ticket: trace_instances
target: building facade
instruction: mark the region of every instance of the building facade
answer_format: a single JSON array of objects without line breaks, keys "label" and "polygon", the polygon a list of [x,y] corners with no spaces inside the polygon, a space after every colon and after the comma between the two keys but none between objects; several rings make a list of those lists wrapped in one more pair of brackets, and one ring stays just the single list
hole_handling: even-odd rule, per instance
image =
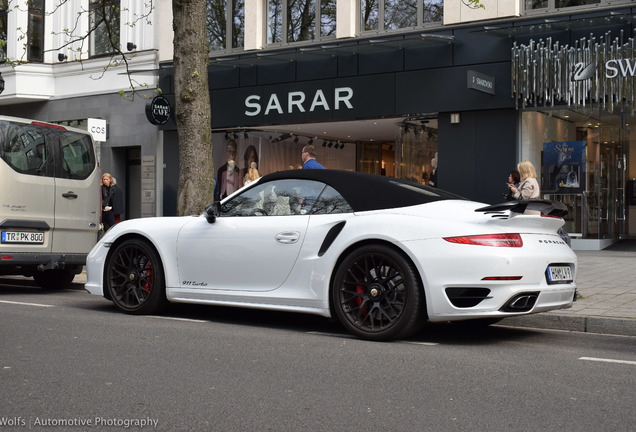
[{"label": "building facade", "polygon": [[[156,168],[156,155],[161,153],[161,132],[147,121],[144,112],[147,98],[154,96],[158,81],[156,70],[161,60],[161,47],[166,45],[167,61],[171,58],[171,39],[163,40],[161,28],[171,28],[171,15],[143,0],[72,0],[64,2],[48,0],[10,0],[0,3],[0,72],[4,87],[0,95],[0,114],[65,124],[89,130],[89,125],[94,129],[101,172],[111,172],[126,197],[126,218],[157,215],[161,204],[156,201],[156,175],[162,172]],[[152,171],[152,182],[145,182],[146,196],[142,194],[143,170]],[[111,47],[110,36],[117,48]]]},{"label": "building facade", "polygon": [[[629,0],[482,0],[483,8],[471,7],[461,0],[304,0],[229,0],[209,3],[210,85],[215,170],[222,170],[231,157],[242,176],[249,164],[256,161],[260,174],[299,167],[301,147],[311,143],[317,148],[319,161],[328,168],[377,173],[430,184],[488,204],[502,201],[508,174],[522,160],[529,159],[536,167],[544,197],[563,201],[571,208],[565,228],[572,236],[574,248],[601,249],[617,239],[636,235],[636,138],[634,134],[634,74],[636,70],[634,31],[636,6]],[[103,146],[102,167],[130,145],[130,140],[140,140],[140,215],[175,215],[178,172],[178,139],[173,119],[150,122],[145,119],[146,100],[122,108],[115,93],[100,95],[112,116],[122,114],[121,136]],[[165,31],[153,30],[154,44],[140,45],[153,53],[154,59],[137,70],[160,70],[146,78],[162,91],[168,107],[174,104],[170,40]],[[13,107],[54,121],[74,107],[90,106],[91,96],[55,94],[32,105],[14,99]],[[154,26],[165,28],[171,24],[170,2],[154,3]],[[62,77],[59,62],[51,58],[48,67]],[[121,42],[143,40],[126,35]]]}]

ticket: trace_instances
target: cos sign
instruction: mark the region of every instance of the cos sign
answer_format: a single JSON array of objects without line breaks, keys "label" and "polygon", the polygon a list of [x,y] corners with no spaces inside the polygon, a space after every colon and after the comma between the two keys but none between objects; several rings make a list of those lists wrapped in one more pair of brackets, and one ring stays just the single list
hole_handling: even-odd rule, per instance
[{"label": "cos sign", "polygon": [[165,97],[161,96],[157,96],[152,99],[147,101],[146,106],[146,115],[151,124],[158,125],[162,125],[167,123],[170,118],[171,114],[171,107],[169,101]]},{"label": "cos sign", "polygon": [[105,119],[88,118],[87,121],[88,126],[88,130],[92,136],[95,141],[106,142],[107,138],[107,123]]}]

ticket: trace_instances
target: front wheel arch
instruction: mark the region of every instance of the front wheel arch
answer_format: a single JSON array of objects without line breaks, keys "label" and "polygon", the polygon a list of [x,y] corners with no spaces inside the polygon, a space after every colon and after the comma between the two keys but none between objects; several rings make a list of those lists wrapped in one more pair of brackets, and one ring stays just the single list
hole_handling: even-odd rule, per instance
[{"label": "front wheel arch", "polygon": [[[104,271],[106,266],[107,261],[108,262],[117,246],[126,240],[135,239],[148,242],[159,256],[161,258],[156,246],[146,237],[142,235],[133,233],[128,234],[117,238],[111,245],[105,258]],[[102,271],[102,278],[103,294],[105,298],[112,301],[110,294],[106,288],[107,276],[106,272]],[[166,275],[162,265],[163,274],[164,282],[166,279]]]},{"label": "front wheel arch", "polygon": [[[144,236],[132,234],[134,235],[127,235],[117,239],[110,247],[104,263],[103,280],[103,293],[104,297],[114,302],[118,308],[127,313],[136,314],[148,314],[159,313],[166,307],[168,303],[166,295],[166,277],[162,258],[154,244]],[[117,253],[119,249],[123,244],[136,245],[146,249],[149,256],[154,258],[152,265],[153,281],[153,289],[155,290],[150,300],[141,304],[136,308],[122,308],[113,298],[108,279],[113,255]]]}]

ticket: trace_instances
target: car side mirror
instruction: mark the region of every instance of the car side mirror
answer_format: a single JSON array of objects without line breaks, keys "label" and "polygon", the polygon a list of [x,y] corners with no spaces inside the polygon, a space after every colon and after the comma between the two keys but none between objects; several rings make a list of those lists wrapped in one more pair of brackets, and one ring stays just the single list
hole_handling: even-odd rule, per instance
[{"label": "car side mirror", "polygon": [[215,222],[217,217],[220,215],[221,211],[220,202],[216,201],[206,206],[204,213],[204,217],[205,216],[207,221],[211,224]]}]

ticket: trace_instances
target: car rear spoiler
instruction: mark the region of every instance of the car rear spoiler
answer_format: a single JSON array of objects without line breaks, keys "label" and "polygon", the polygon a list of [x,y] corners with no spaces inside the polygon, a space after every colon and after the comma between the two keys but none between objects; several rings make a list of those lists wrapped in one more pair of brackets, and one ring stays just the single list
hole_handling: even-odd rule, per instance
[{"label": "car rear spoiler", "polygon": [[560,217],[566,216],[568,212],[567,207],[562,202],[556,201],[532,199],[531,200],[509,201],[476,209],[475,212],[483,212],[487,214],[499,213],[506,211],[522,214],[527,211],[537,211],[544,215]]}]

